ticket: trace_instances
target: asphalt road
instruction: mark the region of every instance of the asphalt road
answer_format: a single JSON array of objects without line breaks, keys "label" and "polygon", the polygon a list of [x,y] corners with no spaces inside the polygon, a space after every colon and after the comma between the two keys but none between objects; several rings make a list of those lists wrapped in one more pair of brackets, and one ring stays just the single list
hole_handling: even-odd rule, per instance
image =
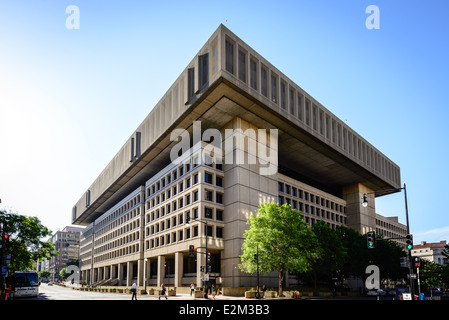
[{"label": "asphalt road", "polygon": [[[119,293],[107,293],[73,290],[72,288],[55,285],[50,286],[44,283],[39,286],[39,296],[36,298],[18,298],[18,300],[131,300],[131,294]],[[205,300],[201,298],[196,299],[188,294],[178,294],[175,296],[171,296],[166,300]],[[150,295],[137,295],[137,300],[151,300],[155,301],[158,300],[158,296]],[[216,296],[215,300],[238,300],[245,299],[242,297],[238,297]],[[213,300],[212,296],[209,296],[209,300]],[[166,299],[161,297],[161,301]]]}]

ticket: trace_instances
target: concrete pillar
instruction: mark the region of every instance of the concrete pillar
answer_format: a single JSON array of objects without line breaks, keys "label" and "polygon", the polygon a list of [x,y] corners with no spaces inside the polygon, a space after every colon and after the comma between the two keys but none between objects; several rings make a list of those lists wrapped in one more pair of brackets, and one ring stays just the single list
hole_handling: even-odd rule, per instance
[{"label": "concrete pillar", "polygon": [[165,256],[159,255],[158,258],[157,269],[158,267],[157,274],[157,286],[160,287],[161,287],[165,277]]},{"label": "concrete pillar", "polygon": [[143,286],[144,284],[144,273],[145,269],[144,267],[144,263],[143,259],[139,259],[137,262],[138,264],[137,273],[137,285],[139,286]]},{"label": "concrete pillar", "polygon": [[133,262],[129,261],[127,263],[127,277],[126,286],[130,287],[132,285],[133,281],[132,282],[133,272]]},{"label": "concrete pillar", "polygon": [[182,286],[183,268],[183,256],[184,256],[182,252],[176,252],[175,255],[175,271],[174,275],[175,275],[174,283],[174,287],[180,287]]},{"label": "concrete pillar", "polygon": [[123,285],[122,280],[123,282],[123,267],[122,263],[118,263],[117,269],[118,275],[118,285],[121,286]]},{"label": "concrete pillar", "polygon": [[[375,203],[374,194],[368,194],[368,193],[373,192],[373,190],[360,183],[343,187],[343,198],[346,202],[347,225],[352,228],[363,234],[371,230],[375,230],[376,226],[375,211]],[[363,208],[362,201],[364,193],[367,193],[368,206]]]}]

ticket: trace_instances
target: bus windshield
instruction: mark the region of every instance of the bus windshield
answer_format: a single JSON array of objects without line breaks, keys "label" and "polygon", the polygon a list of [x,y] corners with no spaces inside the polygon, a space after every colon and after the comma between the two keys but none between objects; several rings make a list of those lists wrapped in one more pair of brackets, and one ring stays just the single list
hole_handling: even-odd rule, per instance
[{"label": "bus windshield", "polygon": [[18,287],[23,287],[38,286],[38,276],[37,272],[16,272],[15,277],[15,286]]}]

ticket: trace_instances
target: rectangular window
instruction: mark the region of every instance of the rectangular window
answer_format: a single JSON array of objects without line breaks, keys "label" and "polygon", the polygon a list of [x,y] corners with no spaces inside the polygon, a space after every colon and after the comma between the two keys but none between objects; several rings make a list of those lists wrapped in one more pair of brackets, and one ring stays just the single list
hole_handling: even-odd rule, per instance
[{"label": "rectangular window", "polygon": [[198,217],[198,208],[194,208],[196,209],[193,209],[193,219],[197,219]]},{"label": "rectangular window", "polygon": [[205,235],[210,236],[212,237],[213,235],[213,231],[212,226],[205,225]]},{"label": "rectangular window", "polygon": [[285,111],[287,108],[287,101],[286,86],[284,82],[282,80],[280,86],[281,93],[280,91],[280,95],[281,109],[282,107]]},{"label": "rectangular window", "polygon": [[187,91],[188,96],[188,100],[190,100],[194,95],[195,88],[194,85],[194,81],[195,77],[194,72],[194,68],[189,68],[188,71],[188,80],[187,78],[188,84],[188,93]]},{"label": "rectangular window", "polygon": [[223,210],[218,210],[217,208],[216,213],[216,220],[218,220],[222,221],[223,219]]},{"label": "rectangular window", "polygon": [[266,97],[268,97],[268,72],[266,68],[265,67],[261,67],[261,93]]},{"label": "rectangular window", "polygon": [[207,52],[206,54],[198,56],[199,61],[198,62],[198,69],[199,88],[201,89],[208,84],[209,79],[208,78],[209,72],[208,67],[209,69],[209,57]]},{"label": "rectangular window", "polygon": [[216,202],[222,204],[223,202],[223,194],[217,192],[216,195]]},{"label": "rectangular window", "polygon": [[324,135],[324,114],[323,110],[320,110],[319,113],[319,126],[320,134],[323,135]]},{"label": "rectangular window", "polygon": [[246,82],[246,54],[240,50],[238,52],[238,77],[240,81]]},{"label": "rectangular window", "polygon": [[289,104],[290,114],[295,115],[294,97],[294,90],[290,89],[289,92]]},{"label": "rectangular window", "polygon": [[205,200],[209,201],[213,201],[213,191],[207,190],[205,190]]},{"label": "rectangular window", "polygon": [[222,187],[223,187],[223,178],[218,176],[216,176],[216,185]]},{"label": "rectangular window", "polygon": [[205,208],[205,218],[209,218],[212,219],[213,209],[211,208]]},{"label": "rectangular window", "polygon": [[205,177],[204,182],[211,184],[213,183],[213,175],[209,173],[205,172],[204,177]]},{"label": "rectangular window", "polygon": [[313,104],[312,111],[312,121],[313,129],[315,130],[319,129],[317,127],[318,120],[317,117],[318,119],[317,112],[317,107],[314,105]]},{"label": "rectangular window", "polygon": [[255,60],[251,59],[250,60],[250,87],[256,90],[258,89],[257,84],[257,63]]},{"label": "rectangular window", "polygon": [[199,236],[198,235],[198,226],[195,226],[193,229],[193,237]]},{"label": "rectangular window", "polygon": [[307,99],[305,105],[305,119],[306,125],[310,126],[310,103]]},{"label": "rectangular window", "polygon": [[297,105],[298,113],[297,115],[299,120],[302,121],[303,121],[303,112],[302,95],[300,94],[298,94],[297,99]]},{"label": "rectangular window", "polygon": [[226,40],[225,47],[225,53],[226,63],[225,61],[226,70],[231,73],[234,74],[234,46],[230,41]]},{"label": "rectangular window", "polygon": [[278,99],[277,86],[277,79],[275,75],[272,75],[271,78],[271,100],[275,103],[277,103]]}]

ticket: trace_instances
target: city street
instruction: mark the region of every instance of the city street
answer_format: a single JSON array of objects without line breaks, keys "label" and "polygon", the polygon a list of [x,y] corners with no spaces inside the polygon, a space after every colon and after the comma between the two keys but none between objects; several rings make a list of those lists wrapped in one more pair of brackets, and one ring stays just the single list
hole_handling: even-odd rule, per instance
[{"label": "city street", "polygon": [[[131,294],[119,293],[111,293],[93,292],[74,290],[68,287],[63,287],[56,285],[49,286],[48,284],[42,283],[39,287],[39,296],[36,298],[17,298],[21,300],[131,300]],[[205,300],[200,298],[195,299],[188,294],[178,294],[175,296],[171,296],[166,300]],[[152,295],[137,295],[137,300],[151,300],[155,301],[158,300],[158,296]],[[220,296],[216,296],[215,300],[243,300],[246,298],[240,297]],[[165,300],[165,298],[161,296],[161,301]],[[208,299],[213,300],[212,295]]]},{"label": "city street", "polygon": [[[131,300],[131,294],[119,293],[111,293],[93,292],[74,290],[69,287],[62,287],[58,285],[50,285],[42,283],[39,288],[39,296],[36,298],[19,298],[16,300],[97,300]],[[303,297],[298,301],[311,300],[332,300],[336,301],[341,300],[356,300],[375,301],[379,297],[371,296],[364,296],[350,297],[338,296],[336,297]],[[254,299],[245,299],[244,297],[222,296],[216,296],[215,300],[238,300],[249,301],[294,300],[296,299],[281,299],[277,298],[256,300]],[[176,296],[171,296],[166,300],[185,300],[206,301],[202,298],[195,298],[187,294],[179,294],[178,292]],[[159,296],[152,295],[137,295],[137,299],[140,300],[157,301]],[[393,300],[393,296],[383,296],[378,299],[381,300]],[[213,300],[212,296],[210,294],[209,300]],[[165,298],[161,297],[161,301],[165,301]]]}]

